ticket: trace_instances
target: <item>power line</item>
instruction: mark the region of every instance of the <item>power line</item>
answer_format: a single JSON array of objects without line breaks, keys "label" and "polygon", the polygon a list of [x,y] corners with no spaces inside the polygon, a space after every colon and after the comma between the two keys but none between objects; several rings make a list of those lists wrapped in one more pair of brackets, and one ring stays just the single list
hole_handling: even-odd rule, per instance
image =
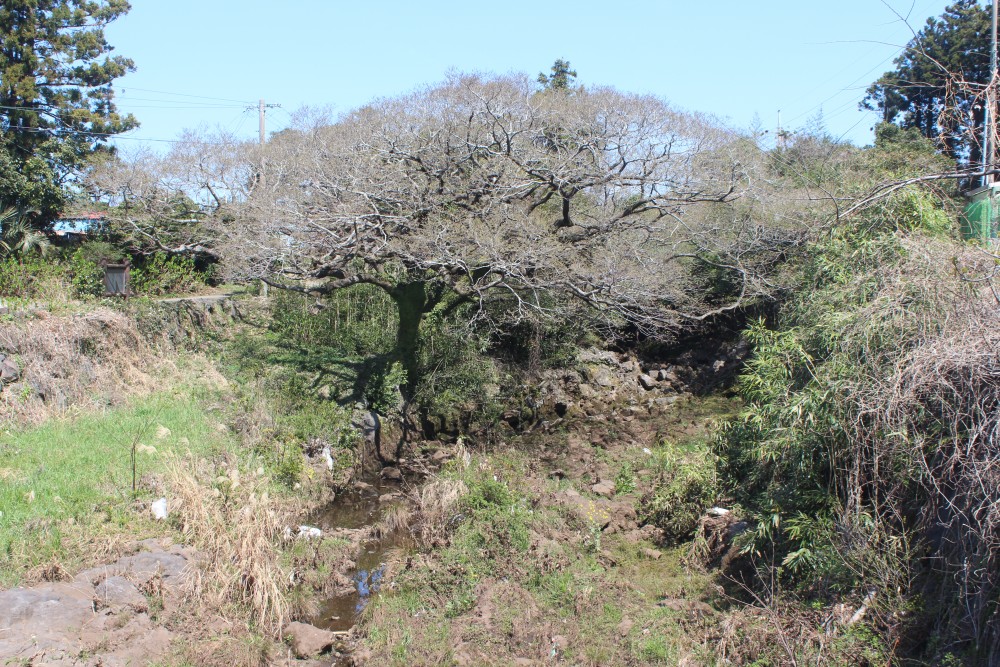
[{"label": "power line", "polygon": [[239,107],[244,105],[238,103],[224,104],[220,104],[219,101],[211,101],[201,102],[193,100],[186,100],[168,99],[141,97],[136,97],[128,95],[123,95],[116,98],[116,102],[124,100],[129,100],[153,102],[163,102],[173,104],[202,105],[211,106],[216,106]]},{"label": "power line", "polygon": [[124,95],[128,89],[159,94],[210,100],[230,102],[242,105],[253,104],[253,102],[248,100],[237,100],[233,99],[212,97],[167,91],[147,89],[130,86],[121,88],[121,94]]}]

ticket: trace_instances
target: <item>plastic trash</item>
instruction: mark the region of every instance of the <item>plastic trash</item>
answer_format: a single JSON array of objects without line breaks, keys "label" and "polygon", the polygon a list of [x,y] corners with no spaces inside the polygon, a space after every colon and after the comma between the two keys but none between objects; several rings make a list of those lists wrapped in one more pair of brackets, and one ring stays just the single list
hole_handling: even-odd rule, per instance
[{"label": "plastic trash", "polygon": [[299,528],[298,537],[306,539],[318,538],[322,536],[322,531],[318,528],[305,525],[301,525]]},{"label": "plastic trash", "polygon": [[151,507],[151,511],[155,519],[160,520],[165,520],[168,515],[167,500],[164,496],[152,502]]}]

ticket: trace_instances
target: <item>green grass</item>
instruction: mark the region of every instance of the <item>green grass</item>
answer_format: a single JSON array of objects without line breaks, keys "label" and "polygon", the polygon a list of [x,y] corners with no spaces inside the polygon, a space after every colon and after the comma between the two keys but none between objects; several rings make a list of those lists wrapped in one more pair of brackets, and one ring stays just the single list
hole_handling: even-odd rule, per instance
[{"label": "green grass", "polygon": [[[152,492],[141,489],[133,498],[130,454],[133,441],[157,448],[155,453],[137,453],[136,476],[160,472],[166,452],[209,456],[233,445],[231,437],[217,428],[217,421],[201,402],[188,396],[163,393],[137,400],[125,407],[53,421],[33,429],[0,434],[0,559],[9,564],[0,570],[0,586],[15,585],[30,567],[53,560],[75,562],[74,549],[94,534],[135,533],[137,538],[148,536],[153,527],[145,510]],[[156,437],[160,426],[170,430],[170,435]]]}]

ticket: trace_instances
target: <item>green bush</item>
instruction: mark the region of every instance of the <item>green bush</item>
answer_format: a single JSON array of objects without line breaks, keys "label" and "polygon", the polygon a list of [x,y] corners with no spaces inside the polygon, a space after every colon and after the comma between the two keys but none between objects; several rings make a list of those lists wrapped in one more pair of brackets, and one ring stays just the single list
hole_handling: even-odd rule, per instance
[{"label": "green bush", "polygon": [[0,260],[0,297],[21,298],[30,296],[31,281],[32,276],[29,267],[11,257]]},{"label": "green bush", "polygon": [[166,294],[181,294],[195,291],[205,285],[205,276],[196,270],[194,259],[190,257],[172,256],[162,253],[155,253],[137,262],[130,272],[131,288],[134,293],[147,296],[158,296]]},{"label": "green bush", "polygon": [[396,310],[392,300],[379,288],[369,285],[358,285],[347,289],[339,290],[321,299],[286,290],[277,289],[271,291],[270,309],[272,330],[287,340],[298,345],[323,346],[344,356],[366,356],[384,354],[392,349],[396,331]]},{"label": "green bush", "polygon": [[104,261],[119,262],[123,260],[124,254],[121,250],[106,242],[96,241],[90,241],[80,245],[69,257],[69,271],[74,292],[79,297],[98,297],[104,295],[104,270],[100,263]]},{"label": "green bush", "polygon": [[47,258],[43,258],[37,254],[28,254],[17,257],[7,257],[0,260],[0,297],[19,299],[33,299],[65,297],[65,275],[63,267],[57,262]]},{"label": "green bush", "polygon": [[652,491],[646,494],[639,503],[639,519],[644,523],[656,526],[663,529],[667,543],[675,543],[691,538],[701,517],[717,496],[716,475],[713,459],[707,457],[699,460],[691,457],[681,461],[666,447],[656,452],[659,469]]}]

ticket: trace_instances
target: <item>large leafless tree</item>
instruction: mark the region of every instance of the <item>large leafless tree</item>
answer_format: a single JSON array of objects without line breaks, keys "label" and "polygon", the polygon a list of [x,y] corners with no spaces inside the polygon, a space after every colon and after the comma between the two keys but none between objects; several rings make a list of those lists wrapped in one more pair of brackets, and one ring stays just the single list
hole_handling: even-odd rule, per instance
[{"label": "large leafless tree", "polygon": [[[232,273],[320,294],[366,282],[385,290],[399,308],[397,354],[409,372],[415,371],[415,352],[421,318],[446,294],[481,305],[480,315],[501,312],[507,317],[559,315],[560,304],[583,304],[616,325],[629,323],[650,334],[668,330],[682,320],[733,307],[765,287],[759,267],[774,253],[774,242],[753,219],[753,182],[746,170],[755,150],[709,118],[678,112],[658,99],[605,89],[539,92],[527,78],[456,77],[445,84],[402,97],[377,102],[331,122],[312,122],[282,133],[254,156],[253,188],[236,219],[217,228],[218,246]],[[731,286],[727,302],[708,302],[699,274],[725,275]]]}]

